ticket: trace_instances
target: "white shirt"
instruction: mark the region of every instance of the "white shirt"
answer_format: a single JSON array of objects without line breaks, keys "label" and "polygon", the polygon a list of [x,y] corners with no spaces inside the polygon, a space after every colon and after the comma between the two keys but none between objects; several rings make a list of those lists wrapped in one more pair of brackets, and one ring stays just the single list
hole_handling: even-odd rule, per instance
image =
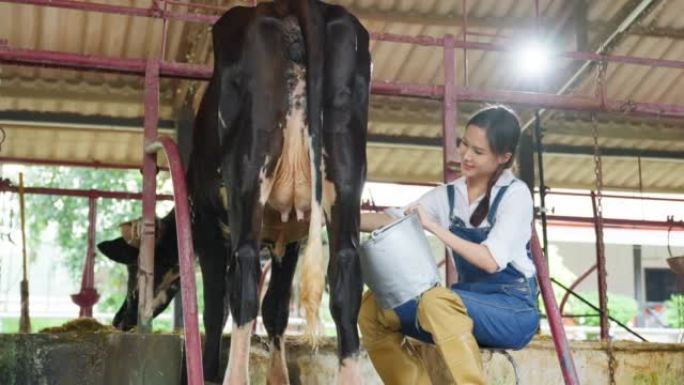
[{"label": "white shirt", "polygon": [[[495,217],[495,223],[482,245],[487,247],[498,266],[498,271],[503,270],[509,263],[528,278],[535,276],[535,266],[527,254],[526,244],[530,241],[533,217],[533,203],[531,194],[526,184],[515,177],[508,168],[502,174],[492,188],[490,196],[490,209],[499,190],[504,186],[510,185],[500,201]],[[441,185],[431,189],[416,201],[421,204],[430,218],[445,228],[449,229],[450,223],[449,206],[446,185]],[[473,227],[470,223],[470,218],[484,195],[469,204],[467,186],[465,177],[461,177],[450,183],[455,187],[453,215],[459,217],[469,229]],[[394,208],[386,209],[386,213],[394,217],[402,216],[407,206],[400,209]],[[491,225],[486,217],[478,227],[487,227]]]}]

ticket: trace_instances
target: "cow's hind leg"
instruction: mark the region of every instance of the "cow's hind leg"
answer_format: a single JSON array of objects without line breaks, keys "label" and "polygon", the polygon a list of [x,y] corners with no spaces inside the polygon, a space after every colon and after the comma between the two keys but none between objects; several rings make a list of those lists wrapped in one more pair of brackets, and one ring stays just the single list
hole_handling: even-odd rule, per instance
[{"label": "cow's hind leg", "polygon": [[332,8],[327,17],[325,60],[325,91],[323,103],[325,120],[323,132],[326,190],[324,200],[328,222],[328,230],[330,242],[330,261],[328,269],[328,277],[330,288],[330,308],[337,330],[340,367],[338,382],[342,384],[358,384],[362,382],[358,357],[359,345],[357,321],[363,287],[357,248],[359,241],[360,200],[365,177],[366,164],[365,147],[367,124],[367,110],[370,63],[368,51],[368,36],[356,21],[340,8]]},{"label": "cow's hind leg", "polygon": [[268,334],[270,347],[270,362],[267,380],[267,384],[272,385],[289,384],[288,371],[286,366],[284,340],[283,336],[288,323],[290,301],[292,289],[292,283],[299,253],[299,242],[294,242],[287,245],[283,257],[273,257],[271,265],[271,274],[268,288],[262,303],[262,315],[264,324]]},{"label": "cow's hind leg", "polygon": [[229,313],[227,286],[227,256],[230,249],[230,241],[224,241],[225,235],[221,233],[223,227],[216,218],[204,220],[199,218],[194,237],[198,246],[198,251],[203,280],[203,294],[204,302],[203,317],[205,329],[205,337],[203,355],[203,366],[204,376],[207,381],[219,382],[221,378],[220,365],[220,351],[222,332]]},{"label": "cow's hind leg", "polygon": [[[264,208],[273,184],[272,176],[282,149],[283,138],[280,126],[287,102],[284,55],[274,55],[273,52],[283,51],[280,25],[277,20],[270,18],[256,18],[248,34],[254,38],[244,50],[243,71],[248,72],[245,86],[249,88],[244,92],[241,100],[225,99],[221,90],[219,106],[242,103],[240,118],[232,123],[231,142],[224,144],[228,150],[224,155],[221,170],[225,186],[229,186],[230,214],[230,226],[232,245],[229,270],[230,290],[230,307],[234,322],[232,327],[230,353],[224,384],[241,385],[249,384],[248,371],[251,330],[258,312],[257,286],[260,278],[259,249]],[[223,88],[231,85],[221,83]]]}]

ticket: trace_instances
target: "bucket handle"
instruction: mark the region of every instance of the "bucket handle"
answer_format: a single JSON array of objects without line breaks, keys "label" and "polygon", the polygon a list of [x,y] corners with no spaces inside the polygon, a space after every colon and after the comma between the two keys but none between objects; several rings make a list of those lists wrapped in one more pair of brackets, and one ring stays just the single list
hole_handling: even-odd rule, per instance
[{"label": "bucket handle", "polygon": [[417,218],[417,214],[413,213],[406,215],[391,223],[387,225],[375,230],[371,232],[371,239],[375,239],[380,236],[387,231],[405,221],[410,219],[411,218]]}]

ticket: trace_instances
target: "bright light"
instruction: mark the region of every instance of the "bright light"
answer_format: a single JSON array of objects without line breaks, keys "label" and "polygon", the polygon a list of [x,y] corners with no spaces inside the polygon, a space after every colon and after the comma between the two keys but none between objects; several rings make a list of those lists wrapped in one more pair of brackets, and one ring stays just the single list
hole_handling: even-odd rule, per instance
[{"label": "bright light", "polygon": [[549,68],[549,61],[550,53],[548,47],[537,41],[531,41],[522,45],[521,48],[514,53],[519,73],[526,77],[541,77],[545,75]]}]

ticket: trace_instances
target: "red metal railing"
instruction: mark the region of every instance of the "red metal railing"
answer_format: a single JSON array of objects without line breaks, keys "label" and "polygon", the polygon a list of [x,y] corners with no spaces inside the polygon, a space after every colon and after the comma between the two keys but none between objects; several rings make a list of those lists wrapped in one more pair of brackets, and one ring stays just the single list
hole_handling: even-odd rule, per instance
[{"label": "red metal railing", "polygon": [[94,286],[94,271],[96,220],[96,208],[97,200],[93,197],[89,197],[89,208],[88,223],[89,221],[88,234],[87,251],[82,276],[81,287],[79,293],[71,295],[72,301],[80,307],[79,317],[92,317],[92,306],[98,301],[100,296]]},{"label": "red metal railing", "polygon": [[168,158],[174,190],[174,194],[177,240],[181,279],[181,290],[183,309],[183,316],[188,385],[204,385],[202,366],[201,342],[199,332],[197,303],[196,296],[196,286],[193,261],[194,255],[190,225],[190,214],[184,174],[181,160],[176,146],[172,139],[167,137],[162,137],[146,145],[146,153],[155,153],[162,148]]},{"label": "red metal railing", "polygon": [[[607,111],[640,116],[656,116],[662,118],[684,118],[684,106],[671,104],[636,102],[629,100],[615,100],[602,97],[592,97],[570,96],[530,92],[483,90],[457,88],[455,92],[457,100],[461,102],[496,102],[552,109],[562,109],[592,111]],[[109,72],[144,76],[145,70],[145,59],[127,59],[39,50],[23,49],[8,47],[0,47],[0,62],[11,64]],[[378,95],[405,96],[440,100],[444,98],[444,86],[394,82],[374,81],[371,86],[372,93]],[[165,77],[200,80],[208,80],[213,70],[209,66],[170,62],[159,62],[160,76]]]},{"label": "red metal railing", "polygon": [[[27,194],[50,195],[89,198],[88,230],[87,237],[87,249],[85,261],[82,274],[81,288],[79,293],[72,295],[72,299],[79,307],[79,317],[92,317],[92,307],[100,297],[94,285],[94,265],[96,234],[96,223],[97,207],[96,202],[98,198],[121,199],[142,199],[142,194],[137,193],[110,191],[73,189],[49,188],[26,187],[22,190]],[[0,181],[0,192],[11,192],[18,193],[21,188],[10,184],[9,180],[4,179]],[[174,196],[166,195],[157,195],[157,199],[162,200],[171,200]]]},{"label": "red metal railing", "polygon": [[537,277],[551,332],[564,379],[566,385],[580,385],[579,379],[572,355],[562,323],[562,318],[557,305],[550,280],[550,276],[547,263],[542,250],[536,231],[533,226],[533,235],[531,241],[531,247],[533,258],[537,272]]},{"label": "red metal railing", "polygon": [[[0,156],[0,162],[5,163],[12,163],[33,165],[54,166],[82,167],[97,168],[120,169],[127,169],[131,170],[136,169],[140,169],[140,165],[135,165],[120,163],[113,163],[94,161],[68,161],[64,160],[42,159],[19,157],[12,157]],[[159,167],[160,170],[169,170],[165,167]]]},{"label": "red metal railing", "polygon": [[176,226],[180,272],[187,375],[188,385],[204,385],[202,365],[201,343],[199,332],[196,291],[193,260],[194,256],[190,223],[190,214],[183,165],[175,143],[168,137],[157,138],[157,129],[159,110],[160,60],[151,59],[146,62],[144,85],[144,106],[145,110],[144,123],[143,190],[143,231],[139,259],[139,314],[138,327],[149,333],[153,315],[152,300],[154,269],[155,216],[156,180],[156,153],[163,149],[167,156],[174,192]]}]

